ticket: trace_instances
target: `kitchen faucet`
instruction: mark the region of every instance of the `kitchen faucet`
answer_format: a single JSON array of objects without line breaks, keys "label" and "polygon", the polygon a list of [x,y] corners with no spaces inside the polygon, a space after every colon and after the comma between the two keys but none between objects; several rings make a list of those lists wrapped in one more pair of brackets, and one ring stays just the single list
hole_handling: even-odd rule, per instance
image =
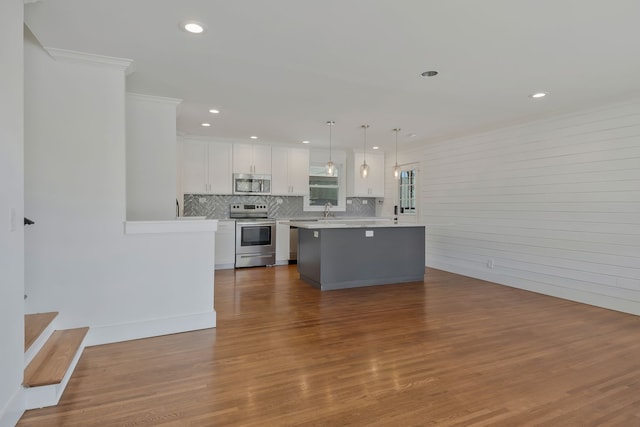
[{"label": "kitchen faucet", "polygon": [[324,209],[324,213],[323,214],[324,218],[327,218],[329,215],[329,211],[332,207],[332,204],[329,202],[328,201],[325,205]]}]

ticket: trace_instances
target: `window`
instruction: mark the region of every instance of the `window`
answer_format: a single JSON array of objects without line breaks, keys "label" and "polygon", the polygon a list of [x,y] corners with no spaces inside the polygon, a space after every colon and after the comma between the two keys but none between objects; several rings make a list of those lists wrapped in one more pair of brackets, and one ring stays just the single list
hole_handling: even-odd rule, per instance
[{"label": "window", "polygon": [[400,173],[399,186],[399,206],[400,210],[399,214],[410,215],[416,215],[416,196],[417,170],[415,167],[407,166],[406,168],[403,166]]},{"label": "window", "polygon": [[338,206],[339,196],[339,175],[340,171],[336,168],[334,176],[326,176],[325,165],[310,165],[309,186],[309,206],[320,206],[324,207],[327,203],[331,203],[332,206]]},{"label": "window", "polygon": [[327,203],[332,203],[331,212],[344,212],[346,209],[346,151],[334,150],[332,154],[332,160],[335,165],[335,172],[333,176],[327,176],[325,166],[329,158],[329,150],[313,149],[310,152],[309,175],[309,194],[304,196],[303,203],[303,211],[319,212],[323,211]]}]

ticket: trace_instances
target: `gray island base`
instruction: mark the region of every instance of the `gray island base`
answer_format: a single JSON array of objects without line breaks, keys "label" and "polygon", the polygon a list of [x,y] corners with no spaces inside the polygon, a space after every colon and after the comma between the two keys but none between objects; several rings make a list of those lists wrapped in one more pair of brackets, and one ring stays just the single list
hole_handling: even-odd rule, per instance
[{"label": "gray island base", "polygon": [[425,268],[425,226],[392,225],[387,226],[375,225],[371,227],[362,226],[348,227],[343,226],[332,229],[330,225],[323,227],[299,227],[298,236],[299,240],[297,264],[301,279],[321,290],[329,290],[376,285],[423,281]]}]

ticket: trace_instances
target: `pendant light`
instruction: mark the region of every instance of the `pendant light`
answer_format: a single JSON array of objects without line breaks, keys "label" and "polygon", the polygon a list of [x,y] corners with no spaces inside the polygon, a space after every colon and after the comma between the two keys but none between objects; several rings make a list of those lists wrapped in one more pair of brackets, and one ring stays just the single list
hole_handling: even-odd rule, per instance
[{"label": "pendant light", "polygon": [[366,132],[368,127],[369,129],[369,125],[362,125],[363,130],[364,134],[364,144],[363,159],[363,163],[360,167],[360,174],[362,178],[367,178],[369,173],[369,166],[366,162]]},{"label": "pendant light", "polygon": [[395,165],[393,169],[394,173],[394,177],[397,181],[398,180],[400,176],[400,168],[398,164],[398,136],[398,132],[402,129],[398,128],[392,129],[395,133],[395,157],[396,157],[395,161]]},{"label": "pendant light", "polygon": [[325,123],[329,126],[330,132],[330,138],[329,143],[330,141],[329,150],[329,160],[326,164],[325,167],[326,175],[329,176],[334,176],[335,172],[335,165],[332,161],[331,153],[332,143],[332,128],[335,123],[334,121],[328,121]]}]

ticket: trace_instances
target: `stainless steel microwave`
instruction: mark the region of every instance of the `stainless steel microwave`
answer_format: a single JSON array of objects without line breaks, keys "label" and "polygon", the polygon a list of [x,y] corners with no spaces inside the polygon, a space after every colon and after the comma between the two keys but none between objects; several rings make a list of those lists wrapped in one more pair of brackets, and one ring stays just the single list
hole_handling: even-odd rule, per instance
[{"label": "stainless steel microwave", "polygon": [[253,195],[254,194],[271,194],[271,175],[255,174],[233,174],[233,194]]}]

